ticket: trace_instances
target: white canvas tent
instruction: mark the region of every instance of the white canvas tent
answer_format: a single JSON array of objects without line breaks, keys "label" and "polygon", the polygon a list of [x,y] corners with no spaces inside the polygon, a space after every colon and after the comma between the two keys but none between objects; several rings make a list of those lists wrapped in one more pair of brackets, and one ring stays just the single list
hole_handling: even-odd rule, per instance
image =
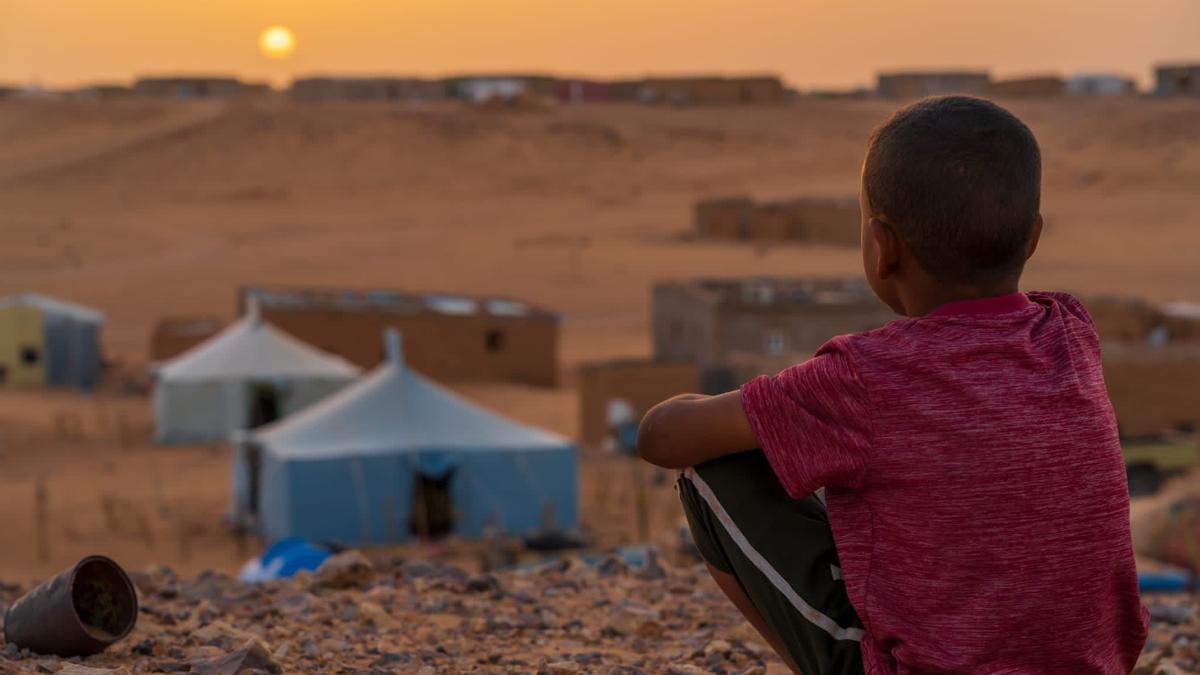
[{"label": "white canvas tent", "polygon": [[196,443],[228,440],[232,432],[246,429],[289,415],[318,401],[356,379],[361,370],[342,358],[319,351],[262,321],[255,305],[251,304],[247,315],[217,335],[164,364],[158,369],[154,398],[156,441],[163,443]]},{"label": "white canvas tent", "polygon": [[365,378],[297,415],[244,435],[235,444],[233,517],[242,524],[259,528],[269,541],[297,536],[320,541],[358,543],[401,541],[414,533],[429,481],[437,485],[451,514],[446,533],[478,538],[489,528],[515,535],[547,525],[569,529],[578,526],[576,446],[567,438],[504,418],[463,399],[404,366],[397,332],[388,333],[388,360]]}]

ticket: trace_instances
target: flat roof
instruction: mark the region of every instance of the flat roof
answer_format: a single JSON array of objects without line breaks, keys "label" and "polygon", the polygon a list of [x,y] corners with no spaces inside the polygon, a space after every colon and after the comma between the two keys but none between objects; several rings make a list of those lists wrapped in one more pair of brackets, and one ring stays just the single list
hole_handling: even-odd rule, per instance
[{"label": "flat roof", "polygon": [[876,305],[884,307],[873,294],[865,279],[858,277],[831,278],[748,277],[744,278],[704,278],[687,281],[666,283],[707,293],[722,305],[757,306],[792,305],[846,305]]},{"label": "flat roof", "polygon": [[482,315],[505,318],[559,319],[558,314],[523,301],[504,297],[474,297],[455,293],[411,292],[377,288],[363,289],[272,285],[268,286],[243,286],[239,291],[239,298],[242,302],[249,297],[254,297],[263,310],[299,311],[314,310],[356,312],[387,312],[399,314],[438,314],[450,316],[473,316]]}]

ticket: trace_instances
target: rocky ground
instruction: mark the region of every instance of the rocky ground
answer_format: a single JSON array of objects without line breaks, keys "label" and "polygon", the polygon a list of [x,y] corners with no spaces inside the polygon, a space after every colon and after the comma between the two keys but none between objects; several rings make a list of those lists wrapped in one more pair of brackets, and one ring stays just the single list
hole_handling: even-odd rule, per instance
[{"label": "rocky ground", "polygon": [[[0,671],[81,675],[189,672],[212,675],[247,673],[467,673],[535,672],[556,675],[575,673],[749,673],[786,672],[724,599],[699,566],[663,567],[653,555],[643,567],[631,568],[614,556],[592,566],[571,558],[529,569],[492,574],[471,574],[451,565],[399,560],[373,563],[354,551],[338,555],[315,574],[259,585],[244,585],[224,575],[208,573],[186,580],[163,568],[132,574],[142,602],[135,631],[102,654],[82,659],[38,656],[9,645],[0,654]],[[1193,596],[1147,597],[1153,618],[1152,636],[1136,673],[1151,675],[1196,672],[1200,665],[1200,628]],[[0,585],[0,605],[13,602],[27,588]]]},{"label": "rocky ground", "polygon": [[[477,576],[450,565],[398,561],[373,564],[351,551],[314,575],[260,585],[245,585],[221,574],[205,574],[183,580],[164,568],[132,575],[141,595],[141,611],[135,632],[99,655],[67,660],[24,653],[10,645],[0,656],[0,672],[70,673],[115,672],[141,673],[186,672],[232,675],[241,672],[333,673],[586,672],[763,673],[781,668],[699,568],[665,568],[654,559],[636,570],[614,557],[593,566],[571,559],[528,570]],[[25,589],[7,586],[0,601],[11,602]]]}]

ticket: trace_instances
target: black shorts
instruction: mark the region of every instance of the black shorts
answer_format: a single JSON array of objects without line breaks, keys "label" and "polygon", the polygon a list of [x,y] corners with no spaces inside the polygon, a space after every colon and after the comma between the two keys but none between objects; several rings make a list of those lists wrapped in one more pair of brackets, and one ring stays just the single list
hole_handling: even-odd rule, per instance
[{"label": "black shorts", "polygon": [[679,480],[679,492],[695,543],[704,559],[715,568],[736,578],[747,596],[787,648],[792,659],[806,675],[863,673],[860,648],[863,627],[847,596],[824,504],[816,494],[796,501],[788,496],[760,450],[725,457],[685,470]]}]

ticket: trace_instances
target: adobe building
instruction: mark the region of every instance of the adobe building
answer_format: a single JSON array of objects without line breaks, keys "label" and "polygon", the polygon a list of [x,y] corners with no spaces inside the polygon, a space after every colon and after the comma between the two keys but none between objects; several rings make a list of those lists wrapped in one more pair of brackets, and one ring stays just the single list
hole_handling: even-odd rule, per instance
[{"label": "adobe building", "polygon": [[1190,64],[1174,64],[1157,66],[1155,70],[1156,80],[1156,86],[1155,93],[1163,96],[1176,96],[1185,95],[1200,96],[1200,62]]},{"label": "adobe building", "polygon": [[1054,75],[1013,78],[992,82],[989,87],[989,94],[996,97],[1051,97],[1060,96],[1065,93],[1066,84],[1062,77]]},{"label": "adobe building", "polygon": [[366,370],[380,364],[386,357],[379,337],[387,326],[402,331],[408,364],[425,375],[442,381],[499,381],[541,386],[556,386],[560,315],[521,301],[503,298],[476,298],[447,294],[420,294],[381,289],[314,288],[286,286],[254,286],[240,289],[238,299],[241,312],[250,296],[258,299],[262,319],[319,349],[341,356]]},{"label": "adobe building", "polygon": [[658,282],[652,289],[652,316],[655,359],[662,361],[695,361],[701,369],[702,389],[707,392],[725,391],[740,384],[739,373],[755,369],[755,363],[779,360],[790,364],[805,359],[834,335],[874,329],[898,317],[875,297],[863,279],[748,278]]},{"label": "adobe building", "polygon": [[382,77],[306,77],[294,80],[289,89],[289,97],[299,101],[412,101],[435,100],[446,98],[446,85],[443,81],[412,78]]},{"label": "adobe building", "polygon": [[583,364],[579,369],[580,415],[580,440],[586,446],[598,446],[612,438],[616,432],[611,416],[614,409],[626,408],[634,421],[640,420],[650,407],[667,398],[684,393],[700,392],[700,370],[694,361],[661,361],[645,359],[622,359]]},{"label": "adobe building", "polygon": [[1091,314],[1101,340],[1105,380],[1122,435],[1128,437],[1150,436],[1172,431],[1195,432],[1200,426],[1200,305],[1179,302],[1160,305],[1137,299],[1108,296],[1085,296],[1080,299]]},{"label": "adobe building", "polygon": [[694,228],[697,235],[703,238],[734,240],[778,242],[801,242],[853,246],[858,246],[860,237],[860,212],[858,198],[851,196],[841,197],[804,197],[783,201],[756,203],[746,197],[721,198],[697,202],[694,209]]},{"label": "adobe building", "polygon": [[226,98],[248,94],[255,87],[242,83],[238,78],[222,76],[158,76],[138,78],[133,87],[133,94],[140,96],[181,99],[208,98]]},{"label": "adobe building", "polygon": [[1137,86],[1133,79],[1120,74],[1106,73],[1081,73],[1069,77],[1066,82],[1066,92],[1071,95],[1094,96],[1113,96],[1132,95],[1137,93]]},{"label": "adobe building", "polygon": [[152,362],[161,362],[179,355],[219,333],[223,327],[221,322],[213,317],[183,317],[162,319],[156,323],[151,335],[150,357]]},{"label": "adobe building", "polygon": [[1108,343],[1103,344],[1103,365],[1106,384],[1122,436],[1127,437],[1153,436],[1172,431],[1193,433],[1200,429],[1200,342],[1160,345]]},{"label": "adobe building", "polygon": [[983,71],[930,71],[928,72],[904,72],[880,73],[877,77],[877,93],[881,96],[892,98],[920,98],[928,96],[951,94],[964,94],[987,95],[991,85],[990,75]]},{"label": "adobe building", "polygon": [[1139,298],[1129,298],[1106,295],[1085,295],[1080,298],[1091,316],[1102,341],[1136,345],[1162,346],[1168,344],[1191,342],[1200,342],[1200,305],[1186,302],[1174,302],[1158,305]]},{"label": "adobe building", "polygon": [[616,91],[632,96],[632,100],[643,103],[658,103],[687,106],[726,105],[748,105],[779,104],[785,100],[786,92],[781,80],[774,76],[748,76],[744,77],[671,77],[647,78],[616,87]]},{"label": "adobe building", "polygon": [[555,82],[555,93],[559,102],[571,104],[606,102],[614,99],[614,84],[609,82],[584,79],[562,79]]}]

